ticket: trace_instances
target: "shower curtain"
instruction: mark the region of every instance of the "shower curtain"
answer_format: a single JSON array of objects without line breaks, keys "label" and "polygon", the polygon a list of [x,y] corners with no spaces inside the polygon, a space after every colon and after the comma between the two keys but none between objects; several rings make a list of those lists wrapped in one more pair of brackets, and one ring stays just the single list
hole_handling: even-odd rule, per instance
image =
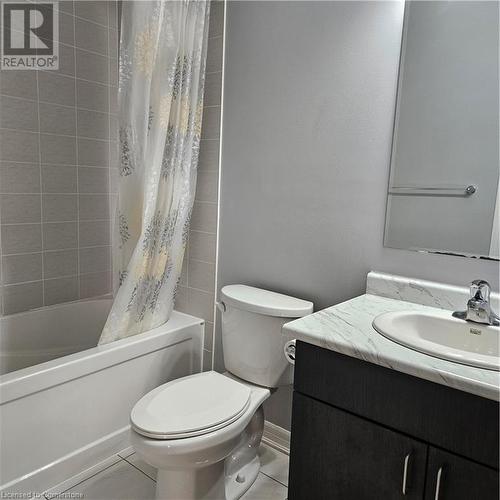
[{"label": "shower curtain", "polygon": [[152,329],[167,321],[172,311],[182,266],[195,190],[201,127],[209,9],[209,2],[202,0],[160,0],[156,1],[123,1],[120,48],[119,113],[119,163],[120,175],[114,248],[114,277],[115,299],[99,342],[103,344]]}]

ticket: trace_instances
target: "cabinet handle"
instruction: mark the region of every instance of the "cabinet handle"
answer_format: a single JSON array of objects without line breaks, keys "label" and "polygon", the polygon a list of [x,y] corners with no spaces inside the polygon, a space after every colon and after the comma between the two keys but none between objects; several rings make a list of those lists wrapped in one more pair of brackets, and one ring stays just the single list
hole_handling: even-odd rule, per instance
[{"label": "cabinet handle", "polygon": [[442,467],[438,468],[436,483],[435,495],[434,500],[439,500],[440,493],[440,489],[442,472]]},{"label": "cabinet handle", "polygon": [[409,461],[411,454],[412,453],[410,453],[405,456],[404,463],[403,475],[402,488],[402,494],[406,496],[407,490],[407,483],[408,469]]}]

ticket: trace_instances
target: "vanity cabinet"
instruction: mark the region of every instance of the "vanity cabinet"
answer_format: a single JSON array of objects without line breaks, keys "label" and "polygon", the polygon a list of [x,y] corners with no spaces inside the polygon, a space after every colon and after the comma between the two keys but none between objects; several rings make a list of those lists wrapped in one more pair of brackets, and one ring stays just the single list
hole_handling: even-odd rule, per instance
[{"label": "vanity cabinet", "polygon": [[428,476],[426,487],[425,500],[447,500],[498,499],[498,471],[488,468],[452,454],[430,447],[429,449],[427,470]]},{"label": "vanity cabinet", "polygon": [[297,342],[290,458],[289,500],[327,499],[332,500],[390,500],[394,499],[449,500],[498,500],[498,403],[302,342]]}]

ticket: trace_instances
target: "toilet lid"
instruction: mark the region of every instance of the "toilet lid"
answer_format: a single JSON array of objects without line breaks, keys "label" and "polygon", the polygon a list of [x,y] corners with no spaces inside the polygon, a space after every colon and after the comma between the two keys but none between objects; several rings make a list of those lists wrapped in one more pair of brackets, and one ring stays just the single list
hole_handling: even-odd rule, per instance
[{"label": "toilet lid", "polygon": [[210,371],[177,379],[158,387],[143,397],[133,408],[131,414],[131,423],[137,432],[148,437],[159,439],[173,439],[189,437],[208,433],[223,427],[238,419],[241,414],[247,409],[250,401],[250,388],[245,385],[214,371]]}]

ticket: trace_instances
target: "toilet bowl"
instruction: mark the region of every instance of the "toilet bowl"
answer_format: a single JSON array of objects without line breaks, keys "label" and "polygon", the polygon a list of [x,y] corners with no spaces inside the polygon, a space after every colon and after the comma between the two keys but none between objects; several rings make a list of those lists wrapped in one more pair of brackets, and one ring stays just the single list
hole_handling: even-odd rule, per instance
[{"label": "toilet bowl", "polygon": [[[235,380],[228,375],[210,371],[173,381],[157,388],[137,403],[131,414],[132,432],[131,441],[136,452],[140,457],[158,470],[156,498],[169,500],[234,499],[240,498],[251,485],[258,473],[260,466],[257,454],[264,425],[262,403],[270,394],[271,390]],[[162,419],[167,413],[170,418]]]},{"label": "toilet bowl", "polygon": [[283,323],[312,312],[312,303],[284,295],[243,285],[228,285],[221,290],[222,334],[225,364],[229,372],[222,374],[212,371],[192,375],[169,382],[148,393],[134,406],[130,417],[132,428],[131,442],[137,454],[146,462],[158,469],[156,498],[166,500],[236,500],[244,494],[256,479],[260,468],[258,450],[264,429],[264,416],[262,404],[271,394],[271,389],[291,383],[292,377],[291,365],[287,363],[283,350],[285,339],[280,333]]}]

